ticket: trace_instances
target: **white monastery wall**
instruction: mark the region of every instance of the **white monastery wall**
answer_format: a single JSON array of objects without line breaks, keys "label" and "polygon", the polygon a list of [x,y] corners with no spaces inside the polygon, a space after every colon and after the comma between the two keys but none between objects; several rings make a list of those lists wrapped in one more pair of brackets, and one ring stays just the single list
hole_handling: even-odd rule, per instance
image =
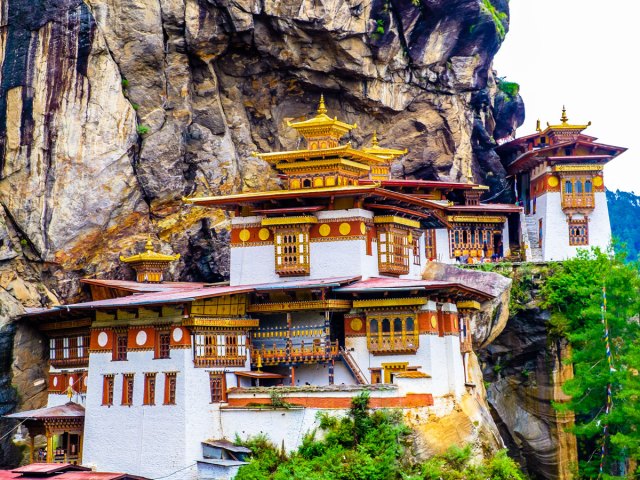
[{"label": "white monastery wall", "polygon": [[455,263],[455,258],[451,258],[449,254],[449,235],[447,229],[436,229],[435,238],[436,236],[436,249],[437,261],[442,263],[446,263],[450,264]]}]

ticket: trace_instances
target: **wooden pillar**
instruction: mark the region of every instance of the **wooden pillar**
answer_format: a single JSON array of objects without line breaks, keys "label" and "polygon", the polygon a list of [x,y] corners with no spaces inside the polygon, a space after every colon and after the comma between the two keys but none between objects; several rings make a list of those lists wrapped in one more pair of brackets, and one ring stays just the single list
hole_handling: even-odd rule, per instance
[{"label": "wooden pillar", "polygon": [[295,386],[295,368],[293,365],[289,367],[290,369],[290,378],[291,386]]},{"label": "wooden pillar", "polygon": [[47,428],[46,435],[47,442],[46,453],[46,459],[47,463],[52,463],[54,458],[53,451],[53,435]]},{"label": "wooden pillar", "polygon": [[330,314],[329,310],[325,310],[325,320],[324,324],[325,332],[325,357],[328,362],[328,376],[329,384],[332,385],[334,384],[334,362],[332,356],[331,346],[330,325]]},{"label": "wooden pillar", "polygon": [[30,438],[30,463],[34,463],[34,458],[35,440],[35,436],[30,433],[32,432],[29,432]]}]

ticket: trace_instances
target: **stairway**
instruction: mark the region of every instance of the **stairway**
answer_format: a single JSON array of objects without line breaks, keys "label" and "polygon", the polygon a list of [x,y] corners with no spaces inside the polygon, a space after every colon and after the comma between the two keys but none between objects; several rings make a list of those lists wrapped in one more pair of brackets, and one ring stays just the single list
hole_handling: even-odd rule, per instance
[{"label": "stairway", "polygon": [[530,261],[539,262],[543,262],[543,254],[539,244],[538,227],[538,220],[534,217],[530,215],[525,215],[525,221],[526,235],[527,235],[530,247],[531,255]]},{"label": "stairway", "polygon": [[342,347],[340,347],[340,355],[345,364],[353,376],[359,384],[363,385],[369,383],[361,370],[351,355],[351,353]]}]

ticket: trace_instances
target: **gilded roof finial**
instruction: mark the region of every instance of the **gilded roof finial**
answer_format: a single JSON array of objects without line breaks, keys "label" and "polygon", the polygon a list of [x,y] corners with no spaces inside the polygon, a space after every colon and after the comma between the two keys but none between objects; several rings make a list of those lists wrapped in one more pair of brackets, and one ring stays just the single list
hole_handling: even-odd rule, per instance
[{"label": "gilded roof finial", "polygon": [[326,108],[323,94],[321,94],[321,95],[318,108],[317,111],[318,115],[322,115],[327,113],[327,109]]},{"label": "gilded roof finial", "polygon": [[372,137],[372,146],[375,147],[379,146],[379,144],[377,136],[377,131],[374,130]]},{"label": "gilded roof finial", "polygon": [[154,251],[154,247],[150,236],[149,235],[146,243],[145,246],[145,251],[149,252],[153,252]]},{"label": "gilded roof finial", "polygon": [[568,118],[566,114],[566,109],[564,105],[563,104],[562,112],[561,121],[563,125],[567,124],[568,122]]},{"label": "gilded roof finial", "polygon": [[541,126],[540,119],[538,119],[536,123],[536,132],[541,132],[542,130],[541,131]]}]

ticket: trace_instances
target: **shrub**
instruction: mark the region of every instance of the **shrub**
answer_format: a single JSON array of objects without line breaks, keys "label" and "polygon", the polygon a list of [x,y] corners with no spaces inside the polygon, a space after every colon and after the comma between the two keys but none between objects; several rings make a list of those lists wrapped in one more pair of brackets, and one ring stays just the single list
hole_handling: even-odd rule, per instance
[{"label": "shrub", "polygon": [[136,130],[139,135],[143,135],[147,134],[150,130],[150,129],[148,126],[144,125],[138,125]]}]

